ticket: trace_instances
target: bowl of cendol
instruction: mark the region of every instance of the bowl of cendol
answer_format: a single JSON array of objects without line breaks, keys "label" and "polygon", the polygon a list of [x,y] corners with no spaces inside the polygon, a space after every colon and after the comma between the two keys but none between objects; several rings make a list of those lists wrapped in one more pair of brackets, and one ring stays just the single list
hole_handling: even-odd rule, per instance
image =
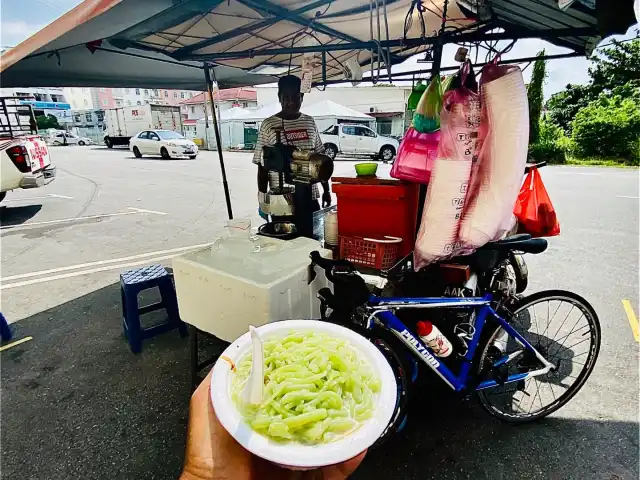
[{"label": "bowl of cendol", "polygon": [[311,320],[289,320],[267,324],[257,328],[263,346],[264,386],[260,403],[248,403],[243,395],[252,367],[252,340],[248,331],[227,348],[214,366],[211,387],[211,398],[214,410],[223,427],[247,450],[260,457],[280,465],[298,469],[309,469],[340,463],[356,456],[371,446],[385,430],[394,412],[397,394],[395,377],[385,358],[374,345],[362,336],[346,328],[330,323]]}]

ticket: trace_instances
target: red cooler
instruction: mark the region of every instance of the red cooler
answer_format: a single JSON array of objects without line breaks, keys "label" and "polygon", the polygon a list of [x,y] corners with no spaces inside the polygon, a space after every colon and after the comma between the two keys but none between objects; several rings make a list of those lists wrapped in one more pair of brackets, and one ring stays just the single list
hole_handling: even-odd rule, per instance
[{"label": "red cooler", "polygon": [[359,237],[370,237],[380,239],[386,236],[403,238],[399,251],[399,259],[408,254],[413,250],[416,232],[416,222],[419,191],[419,185],[393,179],[387,176],[357,177],[354,172],[353,176],[332,177],[332,188],[337,197],[338,215],[338,232],[340,236]]}]

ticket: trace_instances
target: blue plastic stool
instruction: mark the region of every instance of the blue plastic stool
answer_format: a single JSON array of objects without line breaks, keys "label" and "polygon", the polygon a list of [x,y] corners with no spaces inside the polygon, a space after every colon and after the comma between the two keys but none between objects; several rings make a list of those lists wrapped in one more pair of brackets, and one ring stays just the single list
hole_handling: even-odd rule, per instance
[{"label": "blue plastic stool", "polygon": [[[120,275],[124,332],[133,353],[139,353],[142,348],[142,341],[153,337],[157,335],[177,328],[183,338],[187,335],[187,326],[179,319],[178,305],[171,274],[161,265],[156,264],[126,271]],[[167,322],[144,329],[140,325],[140,315],[164,308],[168,316]],[[159,288],[162,301],[142,307],[138,307],[138,294],[142,291],[153,288]]]},{"label": "blue plastic stool", "polygon": [[2,313],[0,313],[0,340],[3,341],[8,341],[12,339],[12,333],[7,321]]}]

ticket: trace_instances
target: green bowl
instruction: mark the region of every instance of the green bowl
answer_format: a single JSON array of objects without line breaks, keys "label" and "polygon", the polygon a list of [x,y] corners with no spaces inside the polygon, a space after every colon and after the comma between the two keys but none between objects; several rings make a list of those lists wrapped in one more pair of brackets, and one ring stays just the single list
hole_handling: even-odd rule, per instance
[{"label": "green bowl", "polygon": [[359,163],[355,165],[355,169],[358,176],[371,176],[375,175],[378,167],[378,164],[374,162],[367,162],[363,163]]}]

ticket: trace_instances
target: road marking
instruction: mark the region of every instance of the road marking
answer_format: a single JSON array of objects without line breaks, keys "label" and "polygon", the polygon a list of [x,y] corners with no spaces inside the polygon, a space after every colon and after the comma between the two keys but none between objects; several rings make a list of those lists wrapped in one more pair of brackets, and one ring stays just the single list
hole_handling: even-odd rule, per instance
[{"label": "road marking", "polygon": [[0,289],[1,290],[16,288],[41,283],[64,279],[84,275],[117,269],[123,269],[129,267],[143,264],[158,263],[159,261],[169,259],[179,255],[179,253],[174,254],[144,259],[140,261],[126,263],[106,266],[98,268],[86,270],[82,270],[74,272],[29,280],[7,284],[1,284]]},{"label": "road marking", "polygon": [[624,308],[636,342],[640,343],[640,328],[638,320],[635,314],[632,306],[630,301],[625,299],[622,302]]},{"label": "road marking", "polygon": [[62,195],[54,194],[48,194],[49,197],[57,198],[68,199],[73,199],[74,197]]},{"label": "road marking", "polygon": [[6,345],[0,347],[0,352],[16,346],[31,340],[34,339],[30,336],[29,336],[27,337],[26,337]]},{"label": "road marking", "polygon": [[103,265],[114,263],[120,263],[143,258],[175,253],[180,253],[189,250],[203,248],[211,245],[211,243],[204,243],[189,246],[179,247],[171,249],[144,253],[114,259],[97,261],[56,268],[5,277],[1,277],[3,282],[14,280],[30,278],[56,273]]},{"label": "road marking", "polygon": [[145,209],[138,208],[134,207],[128,207],[129,210],[132,210],[139,213],[147,213],[159,215],[168,215],[168,213]]},{"label": "road marking", "polygon": [[67,196],[54,194],[48,194],[44,196],[43,196],[20,198],[9,199],[4,202],[20,202],[36,200],[48,199],[52,198],[69,199],[73,199],[74,197]]},{"label": "road marking", "polygon": [[639,199],[639,197],[637,196],[628,196],[622,195],[618,195],[615,197],[620,198],[635,199]]},{"label": "road marking", "polygon": [[107,214],[103,214],[88,216],[63,219],[39,222],[34,222],[15,225],[1,226],[0,230],[20,228],[24,228],[33,226],[37,226],[55,224],[75,222],[85,220],[95,219],[119,216],[131,215],[143,213],[148,213],[162,215],[167,215],[167,213],[153,211],[149,210],[137,209],[133,207],[129,207],[130,211]]}]

